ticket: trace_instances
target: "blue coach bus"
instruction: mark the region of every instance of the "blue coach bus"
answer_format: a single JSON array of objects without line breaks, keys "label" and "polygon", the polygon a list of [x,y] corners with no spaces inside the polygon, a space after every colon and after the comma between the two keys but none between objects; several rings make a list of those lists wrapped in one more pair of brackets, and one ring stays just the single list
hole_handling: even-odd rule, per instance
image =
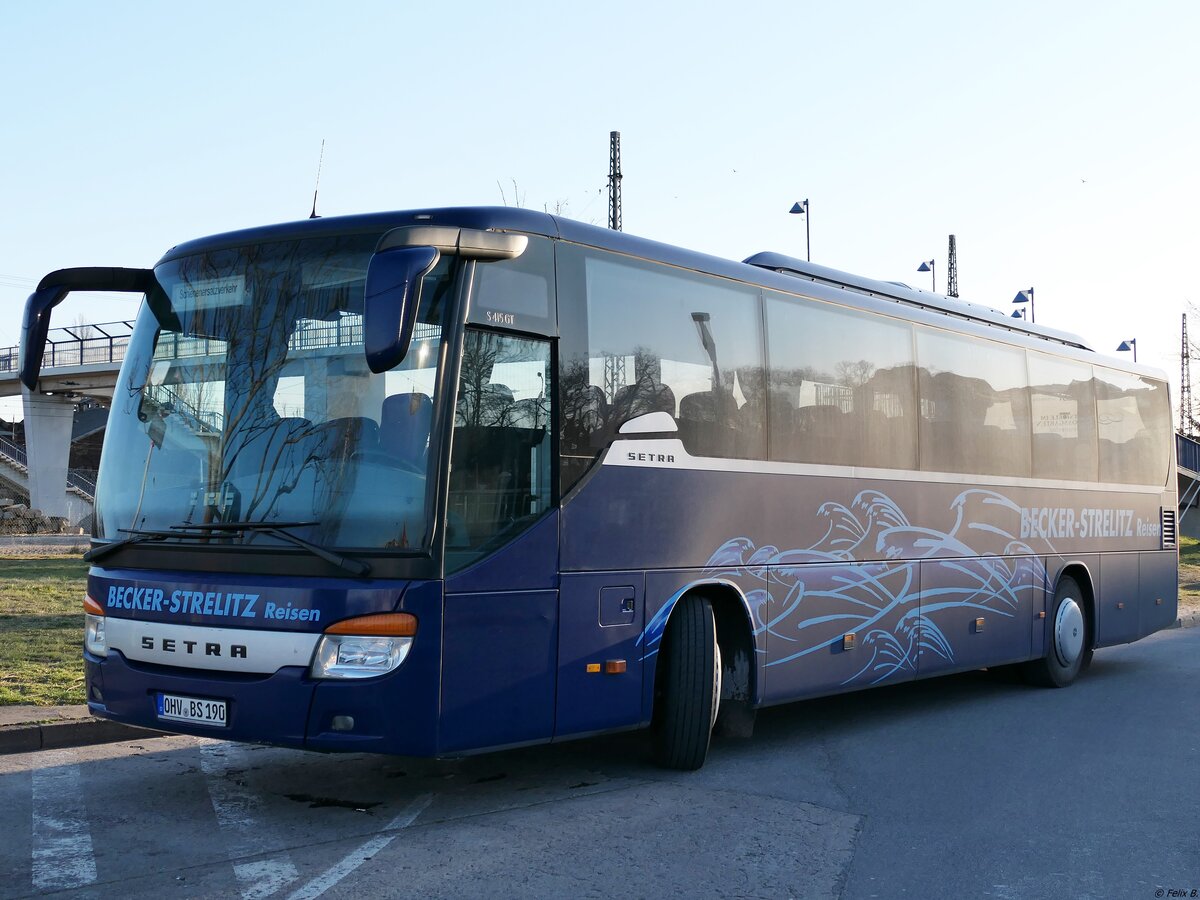
[{"label": "blue coach bus", "polygon": [[661,764],[691,770],[705,762],[713,730],[747,734],[759,707],[982,667],[1013,664],[1044,685],[1070,685],[1100,647],[1129,642],[1169,625],[1177,615],[1176,484],[1167,386],[1161,373],[1098,356],[1082,339],[935,294],[872,281],[767,252],[737,263],[522,209],[462,208],[323,218],[220,235],[176,246],[152,269],[68,269],[48,275],[27,303],[20,375],[36,391],[50,310],[71,290],[126,290],[146,295],[114,394],[98,484],[86,606],[85,657],[89,708],[100,716],[169,731],[318,750],[448,756],[648,727]]}]

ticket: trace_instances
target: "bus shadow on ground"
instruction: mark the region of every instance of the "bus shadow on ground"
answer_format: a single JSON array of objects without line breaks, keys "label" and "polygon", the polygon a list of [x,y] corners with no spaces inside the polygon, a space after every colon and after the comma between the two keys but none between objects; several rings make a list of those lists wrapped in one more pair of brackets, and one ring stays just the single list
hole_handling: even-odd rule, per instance
[{"label": "bus shadow on ground", "polygon": [[[932,717],[954,717],[995,703],[1018,707],[1028,704],[1031,715],[1048,703],[1072,704],[1071,696],[1091,684],[1105,684],[1126,678],[1142,664],[1137,660],[1100,651],[1077,684],[1067,689],[1049,689],[1027,683],[1015,665],[971,671],[788,703],[758,710],[752,738],[715,736],[706,769],[743,755],[798,748],[808,741],[857,737],[910,719],[914,724]],[[443,765],[468,765],[472,767],[565,764],[567,759],[625,777],[657,777],[649,732],[642,730],[446,761]]]}]

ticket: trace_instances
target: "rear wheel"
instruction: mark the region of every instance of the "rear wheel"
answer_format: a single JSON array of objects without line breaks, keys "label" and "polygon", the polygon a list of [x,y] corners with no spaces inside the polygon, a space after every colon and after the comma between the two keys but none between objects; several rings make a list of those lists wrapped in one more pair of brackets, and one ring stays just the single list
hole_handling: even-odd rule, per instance
[{"label": "rear wheel", "polygon": [[1075,580],[1068,576],[1061,580],[1055,593],[1051,614],[1051,627],[1046,655],[1042,658],[1025,664],[1021,673],[1032,683],[1050,687],[1065,687],[1071,684],[1090,663],[1092,652],[1087,606],[1081,590]]},{"label": "rear wheel", "polygon": [[699,769],[705,761],[720,700],[721,667],[712,608],[708,598],[692,595],[680,600],[667,625],[662,653],[658,666],[654,726],[654,747],[656,761],[664,767],[681,770]]}]

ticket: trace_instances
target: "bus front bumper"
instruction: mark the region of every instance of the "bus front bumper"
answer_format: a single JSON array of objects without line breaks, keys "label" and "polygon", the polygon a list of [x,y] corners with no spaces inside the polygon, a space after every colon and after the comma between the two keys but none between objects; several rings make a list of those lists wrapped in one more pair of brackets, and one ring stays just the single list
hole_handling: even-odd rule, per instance
[{"label": "bus front bumper", "polygon": [[[432,711],[397,705],[397,697],[436,696],[436,691],[406,690],[395,681],[417,673],[398,671],[377,679],[342,682],[313,680],[304,667],[284,667],[270,675],[250,677],[204,671],[191,675],[186,669],[145,666],[129,662],[119,651],[110,651],[106,658],[84,653],[89,710],[95,715],[144,728],[210,738],[330,752],[369,752],[419,756],[435,756],[434,728],[428,721]],[[225,725],[201,725],[159,717],[158,697],[164,694],[226,703]]]}]

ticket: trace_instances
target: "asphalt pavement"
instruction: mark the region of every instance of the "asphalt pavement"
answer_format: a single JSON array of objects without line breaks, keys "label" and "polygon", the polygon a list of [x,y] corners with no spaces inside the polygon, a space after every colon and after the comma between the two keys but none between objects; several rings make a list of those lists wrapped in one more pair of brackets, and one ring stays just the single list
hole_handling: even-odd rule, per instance
[{"label": "asphalt pavement", "polygon": [[671,773],[652,766],[644,734],[632,733],[452,760],[426,760],[365,754],[318,754],[179,735],[0,757],[0,896],[167,898],[542,897],[711,897],[764,898],[1061,900],[1065,897],[1187,897],[1200,888],[1200,826],[1189,798],[1200,796],[1200,706],[1194,702],[1200,672],[1200,628],[1170,630],[1098,653],[1087,675],[1068,691],[1031,688],[1005,672],[972,672],[764,709],[749,740],[718,739],[703,770]]}]

